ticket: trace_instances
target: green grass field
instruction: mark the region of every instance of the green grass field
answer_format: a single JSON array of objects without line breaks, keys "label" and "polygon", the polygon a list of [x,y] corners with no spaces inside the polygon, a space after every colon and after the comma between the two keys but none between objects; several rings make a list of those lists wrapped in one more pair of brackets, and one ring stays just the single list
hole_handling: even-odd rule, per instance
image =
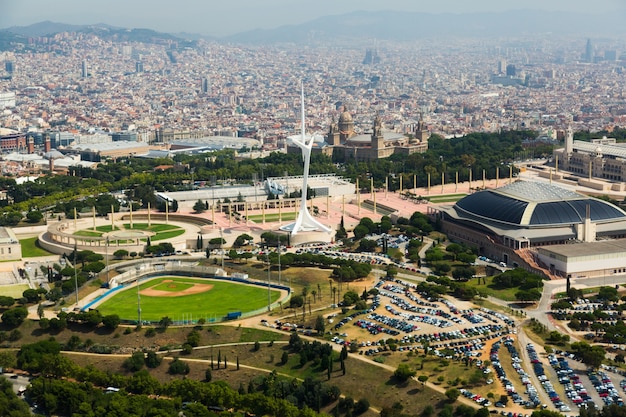
[{"label": "green grass field", "polygon": [[0,286],[0,293],[4,296],[8,296],[12,297],[16,299],[22,298],[22,295],[24,291],[30,288],[27,284],[13,284],[11,285],[6,285]]},{"label": "green grass field", "polygon": [[176,230],[157,232],[151,239],[152,242],[162,240],[168,239],[181,235],[186,232],[185,231],[185,230],[181,228],[177,228]]},{"label": "green grass field", "polygon": [[[167,316],[176,321],[191,317],[195,320],[205,318],[208,322],[212,318],[220,318],[231,312],[239,311],[243,313],[262,308],[268,304],[268,292],[267,288],[250,285],[246,285],[217,280],[199,279],[169,276],[150,280],[140,284],[140,290],[150,288],[172,292],[183,291],[194,284],[210,284],[214,286],[208,291],[198,294],[164,297],[141,295],[140,300],[142,320],[158,322],[162,317]],[[120,291],[102,303],[97,308],[103,315],[118,314],[122,319],[133,320],[137,318],[137,292],[135,284],[125,289]],[[270,293],[272,303],[278,300],[281,292],[273,290]],[[163,283],[165,279],[173,282]]]},{"label": "green grass field", "polygon": [[[160,223],[148,225],[147,223],[133,223],[132,230],[129,223],[127,223],[122,226],[127,230],[131,230],[150,231],[155,233],[155,235],[151,237],[151,241],[155,241],[164,240],[179,236],[185,233],[185,229],[175,225],[169,225]],[[105,233],[111,232],[112,230],[110,225],[103,225],[96,227],[96,232],[92,228],[79,230],[74,233],[73,235],[89,237],[100,237]],[[110,244],[120,244],[129,243],[133,241],[118,240],[116,241],[111,241]],[[117,225],[114,230],[121,230]],[[141,240],[146,243],[146,238]]]},{"label": "green grass field", "polygon": [[53,254],[40,247],[38,244],[38,238],[36,237],[29,238],[20,240],[21,250],[22,248],[22,257],[25,258],[54,255]]},{"label": "green grass field", "polygon": [[[298,214],[291,211],[289,212],[282,212],[280,217],[282,221],[288,221],[295,220]],[[279,213],[265,213],[265,222],[274,222],[279,221]],[[259,215],[249,215],[248,218],[251,221],[258,223],[263,221],[263,215],[261,214]]]},{"label": "green grass field", "polygon": [[478,279],[474,278],[469,280],[466,284],[470,287],[473,287],[489,296],[495,297],[505,301],[515,301],[516,299],[515,295],[520,289],[516,287],[512,288],[500,289],[496,288],[493,284],[493,277],[485,277],[486,285],[482,283],[482,277],[481,280],[481,284],[478,284]]},{"label": "green grass field", "polygon": [[468,194],[462,193],[458,194],[452,194],[437,196],[431,196],[427,198],[431,203],[440,203],[455,202],[466,196]]},{"label": "green grass field", "polygon": [[79,230],[74,233],[73,234],[77,236],[99,237],[103,235],[103,232],[96,231],[84,229],[83,230]]}]

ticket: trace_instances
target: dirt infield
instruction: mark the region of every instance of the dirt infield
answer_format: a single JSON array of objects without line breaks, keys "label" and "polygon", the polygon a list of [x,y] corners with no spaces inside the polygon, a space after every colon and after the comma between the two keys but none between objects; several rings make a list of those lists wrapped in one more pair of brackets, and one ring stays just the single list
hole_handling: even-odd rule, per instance
[{"label": "dirt infield", "polygon": [[[205,292],[209,291],[213,288],[213,284],[202,284],[194,283],[192,286],[181,291],[167,291],[157,290],[152,288],[148,288],[140,291],[141,295],[157,297],[176,297],[196,294]],[[160,283],[172,282],[171,280],[169,281],[163,281]]]}]

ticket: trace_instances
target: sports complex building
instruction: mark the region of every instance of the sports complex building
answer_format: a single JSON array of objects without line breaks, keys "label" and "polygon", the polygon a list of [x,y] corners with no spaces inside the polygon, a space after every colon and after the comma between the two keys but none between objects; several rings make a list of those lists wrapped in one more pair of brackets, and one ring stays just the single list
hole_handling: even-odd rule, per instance
[{"label": "sports complex building", "polygon": [[451,240],[463,242],[479,248],[480,254],[514,267],[519,266],[552,278],[603,276],[607,274],[626,274],[626,212],[611,203],[584,195],[550,184],[526,181],[517,181],[501,188],[479,191],[465,197],[452,206],[441,206],[430,213],[442,222],[442,230]]}]

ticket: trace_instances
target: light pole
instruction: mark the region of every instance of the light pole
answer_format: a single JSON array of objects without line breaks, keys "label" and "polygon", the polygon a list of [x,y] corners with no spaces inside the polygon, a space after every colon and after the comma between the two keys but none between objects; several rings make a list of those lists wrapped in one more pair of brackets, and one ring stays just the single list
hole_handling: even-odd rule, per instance
[{"label": "light pole", "polygon": [[224,229],[220,228],[220,243],[221,261],[221,265],[222,271],[224,268],[224,259],[223,240],[223,230]]},{"label": "light pole", "polygon": [[107,235],[105,243],[105,252],[106,270],[105,268],[106,274],[106,280],[107,286],[109,283],[109,265],[108,252],[109,242],[109,238]]},{"label": "light pole", "polygon": [[139,272],[138,268],[136,273],[137,289],[137,302],[138,322],[137,326],[141,327],[142,322],[141,321],[141,315],[140,296],[139,278],[138,274]]},{"label": "light pole", "polygon": [[76,303],[76,307],[78,307],[79,301],[78,289],[77,280],[77,251],[75,248],[74,257],[74,271],[75,285]]},{"label": "light pole", "polygon": [[267,255],[268,265],[268,280],[267,284],[268,288],[268,312],[271,311],[271,307],[270,309],[271,303],[271,295],[270,286],[271,268],[271,264],[269,255],[269,251]]},{"label": "light pole", "polygon": [[279,237],[278,244],[278,284],[281,285],[281,263],[280,259],[281,253],[281,248],[280,239]]}]

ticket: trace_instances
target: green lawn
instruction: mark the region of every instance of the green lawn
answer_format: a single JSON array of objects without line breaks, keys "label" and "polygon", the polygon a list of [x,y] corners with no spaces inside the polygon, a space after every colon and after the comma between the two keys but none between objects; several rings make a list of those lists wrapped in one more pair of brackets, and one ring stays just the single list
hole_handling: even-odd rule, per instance
[{"label": "green lawn", "polygon": [[[159,223],[156,224],[152,223],[149,227],[147,223],[133,223],[132,230],[147,230],[152,231],[156,233],[158,232],[170,230],[179,229],[179,226]],[[131,230],[131,226],[129,222],[123,225],[126,230]]]},{"label": "green lawn", "polygon": [[28,238],[20,240],[21,247],[22,251],[22,257],[25,258],[54,255],[52,253],[47,251],[39,246],[37,237]]},{"label": "green lawn", "polygon": [[478,283],[478,279],[474,278],[468,281],[467,285],[485,293],[487,295],[495,297],[505,301],[515,301],[516,299],[515,295],[519,290],[519,288],[515,287],[514,288],[498,289],[493,286],[493,277],[485,277],[486,283],[485,286],[482,276],[480,286]]},{"label": "green lawn", "polygon": [[79,230],[74,233],[73,234],[77,236],[99,237],[102,236],[103,232],[84,229],[83,230]]},{"label": "green lawn", "polygon": [[[291,211],[289,212],[285,212],[281,213],[281,217],[282,221],[288,221],[295,220],[298,214]],[[265,222],[274,222],[279,221],[279,213],[267,213],[265,216]],[[250,220],[257,223],[263,221],[263,214],[259,215],[249,215],[248,218]]]},{"label": "green lawn", "polygon": [[467,195],[468,194],[462,193],[460,194],[452,194],[437,196],[433,196],[426,198],[432,203],[438,203],[455,202],[461,199]]},{"label": "green lawn", "polygon": [[[96,227],[96,230],[102,232],[110,232],[114,229],[110,226],[112,225],[102,225]],[[119,227],[115,226],[114,230],[120,230]]]},{"label": "green lawn", "polygon": [[0,287],[0,294],[18,299],[22,298],[24,291],[30,288],[28,284],[13,284],[11,285],[4,285]]},{"label": "green lawn", "polygon": [[151,241],[153,242],[155,241],[168,239],[181,235],[185,233],[185,230],[181,228],[176,228],[178,229],[174,230],[159,232],[155,235],[151,237]]},{"label": "green lawn", "polygon": [[[212,318],[220,318],[231,312],[240,311],[244,313],[267,306],[268,300],[268,288],[239,284],[217,280],[199,279],[169,276],[146,281],[140,284],[140,289],[150,288],[161,285],[163,280],[172,280],[166,286],[174,283],[185,285],[196,283],[213,285],[212,289],[204,293],[173,297],[158,297],[141,295],[140,300],[142,320],[158,322],[162,317],[167,316],[176,321],[191,317],[195,320],[205,318],[208,322]],[[132,320],[137,318],[137,291],[135,285],[130,285],[128,289],[122,289],[96,308],[104,315],[117,314],[123,319]],[[272,303],[278,300],[281,292],[272,290],[270,296]],[[180,291],[185,287],[181,286]]]}]

